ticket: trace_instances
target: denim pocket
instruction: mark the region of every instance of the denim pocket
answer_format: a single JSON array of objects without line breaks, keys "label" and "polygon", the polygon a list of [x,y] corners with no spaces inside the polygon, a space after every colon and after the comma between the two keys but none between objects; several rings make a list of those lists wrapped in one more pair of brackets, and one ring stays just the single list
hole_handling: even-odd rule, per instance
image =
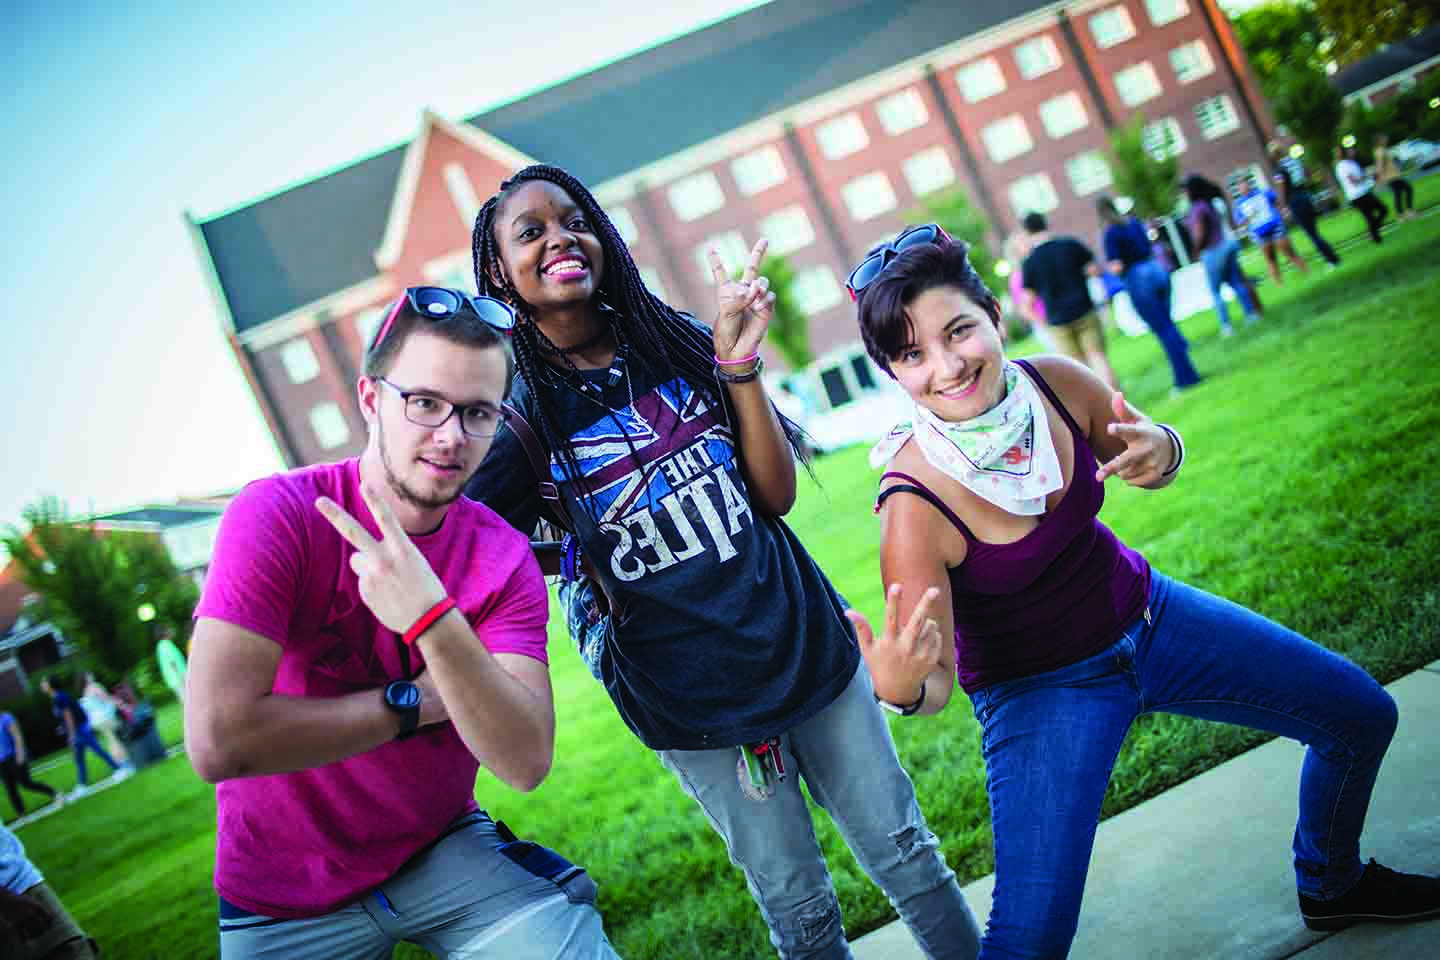
[{"label": "denim pocket", "polygon": [[553,882],[563,891],[572,903],[594,904],[598,893],[597,886],[584,869],[573,863],[555,851],[532,841],[516,840],[500,845],[500,852],[533,875]]}]

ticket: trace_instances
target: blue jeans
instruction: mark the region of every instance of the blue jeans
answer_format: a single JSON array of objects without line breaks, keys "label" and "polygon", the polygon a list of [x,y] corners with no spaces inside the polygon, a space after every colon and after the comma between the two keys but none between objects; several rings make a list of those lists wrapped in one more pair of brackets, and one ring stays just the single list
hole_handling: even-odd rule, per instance
[{"label": "blue jeans", "polygon": [[994,684],[970,695],[982,732],[994,835],[996,874],[993,906],[980,955],[985,959],[1065,957],[1075,932],[1101,804],[1115,759],[1132,721],[1141,713],[1161,711],[1249,726],[1292,738],[1308,745],[1300,773],[1299,816],[1292,844],[1298,890],[1311,898],[1332,899],[1350,889],[1362,872],[1358,843],[1378,768],[1396,727],[1397,711],[1391,696],[1356,664],[1243,607],[1154,573],[1148,615],[1135,620],[1109,650],[1048,673]]},{"label": "blue jeans", "polygon": [[741,868],[771,932],[771,939],[781,958],[850,958],[837,899],[799,782],[803,778],[813,799],[828,812],[864,871],[885,893],[928,957],[972,960],[978,952],[979,928],[919,809],[911,781],[899,763],[883,711],[876,705],[869,673],[862,663],[846,689],[827,709],[781,736],[781,752],[789,774],[768,799],[750,799],[741,791],[737,748],[696,751],[663,751],[659,754],[725,841],[732,862]]},{"label": "blue jeans", "polygon": [[91,727],[76,729],[72,743],[72,748],[74,759],[77,769],[77,780],[80,786],[88,786],[88,773],[86,765],[85,753],[87,749],[93,751],[114,770],[119,770],[119,765],[103,748],[98,741]]},{"label": "blue jeans", "polygon": [[1124,282],[1136,311],[1159,341],[1171,366],[1174,384],[1178,388],[1187,387],[1199,382],[1200,378],[1188,355],[1188,343],[1174,322],[1171,309],[1171,281],[1168,272],[1154,260],[1150,259],[1133,265],[1125,271]]},{"label": "blue jeans", "polygon": [[1243,273],[1239,264],[1239,242],[1230,238],[1217,246],[1202,250],[1201,257],[1222,330],[1231,329],[1226,303],[1221,292],[1221,283],[1228,284],[1239,300],[1247,320],[1256,319],[1256,309]]}]

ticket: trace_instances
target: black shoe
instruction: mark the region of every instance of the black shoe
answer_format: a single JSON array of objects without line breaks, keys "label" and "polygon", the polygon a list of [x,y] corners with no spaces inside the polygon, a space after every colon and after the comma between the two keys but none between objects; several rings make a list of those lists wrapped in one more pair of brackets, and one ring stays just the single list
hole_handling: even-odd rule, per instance
[{"label": "black shoe", "polygon": [[1440,877],[1401,873],[1380,865],[1372,858],[1366,866],[1359,882],[1350,890],[1337,899],[1322,902],[1299,893],[1300,912],[1308,929],[1330,931],[1344,929],[1356,923],[1381,921],[1404,922],[1440,915]]}]

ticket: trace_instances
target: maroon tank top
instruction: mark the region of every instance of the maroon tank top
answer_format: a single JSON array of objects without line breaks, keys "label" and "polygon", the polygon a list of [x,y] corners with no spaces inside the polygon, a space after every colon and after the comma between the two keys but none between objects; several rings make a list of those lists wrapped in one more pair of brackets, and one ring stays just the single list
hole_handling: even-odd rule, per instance
[{"label": "maroon tank top", "polygon": [[1086,658],[1109,646],[1147,606],[1150,580],[1149,564],[1141,554],[1123,544],[1097,517],[1104,500],[1104,483],[1095,478],[1096,461],[1085,435],[1041,375],[1027,361],[1016,361],[1055,407],[1074,437],[1074,466],[1070,485],[1057,505],[1029,533],[1014,543],[996,544],[979,541],[942,499],[914,477],[893,471],[883,475],[907,481],[881,490],[876,507],[891,495],[903,492],[917,494],[935,506],[965,537],[968,552],[960,565],[949,570],[959,685],[968,693],[996,682],[1042,673]]}]

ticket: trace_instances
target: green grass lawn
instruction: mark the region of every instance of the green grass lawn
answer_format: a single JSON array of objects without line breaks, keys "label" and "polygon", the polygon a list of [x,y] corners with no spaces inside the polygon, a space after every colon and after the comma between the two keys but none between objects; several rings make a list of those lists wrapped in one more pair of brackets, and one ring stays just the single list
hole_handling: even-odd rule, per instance
[{"label": "green grass lawn", "polygon": [[[1440,220],[1440,214],[1392,231],[1381,248],[1366,242],[1343,249],[1343,269],[1262,286],[1268,319],[1223,341],[1209,312],[1184,322],[1205,385],[1170,400],[1168,367],[1152,337],[1115,342],[1114,362],[1132,402],[1183,431],[1190,457],[1177,485],[1153,494],[1111,484],[1103,519],[1162,571],[1252,607],[1352,657],[1385,682],[1440,656],[1440,525],[1435,522],[1440,481]],[[652,755],[630,736],[560,630],[551,647],[559,723],[556,769],[537,792],[522,796],[482,775],[476,797],[521,833],[555,846],[590,868],[599,883],[606,928],[626,958],[772,957],[762,922],[720,841]],[[20,831],[30,853],[109,958],[214,957],[216,913],[209,880],[213,861],[213,792],[177,757]],[[968,881],[991,868],[989,823],[975,723],[962,697],[943,716],[894,721],[898,746],[950,864]],[[860,448],[818,462],[819,487],[807,483],[790,520],[843,594],[874,619],[881,610],[877,522],[869,509],[877,480]],[[1136,724],[1117,767],[1104,809],[1112,815],[1261,741],[1249,732],[1184,718],[1153,717]],[[893,919],[884,897],[864,878],[823,813],[816,816],[852,937]],[[1358,215],[1347,210],[1323,223],[1332,241],[1361,233]],[[162,710],[162,730],[177,739],[178,710]],[[43,775],[58,787],[71,773],[67,762]],[[1420,201],[1440,199],[1440,184],[1419,183]],[[425,956],[404,947],[397,956]]]}]

